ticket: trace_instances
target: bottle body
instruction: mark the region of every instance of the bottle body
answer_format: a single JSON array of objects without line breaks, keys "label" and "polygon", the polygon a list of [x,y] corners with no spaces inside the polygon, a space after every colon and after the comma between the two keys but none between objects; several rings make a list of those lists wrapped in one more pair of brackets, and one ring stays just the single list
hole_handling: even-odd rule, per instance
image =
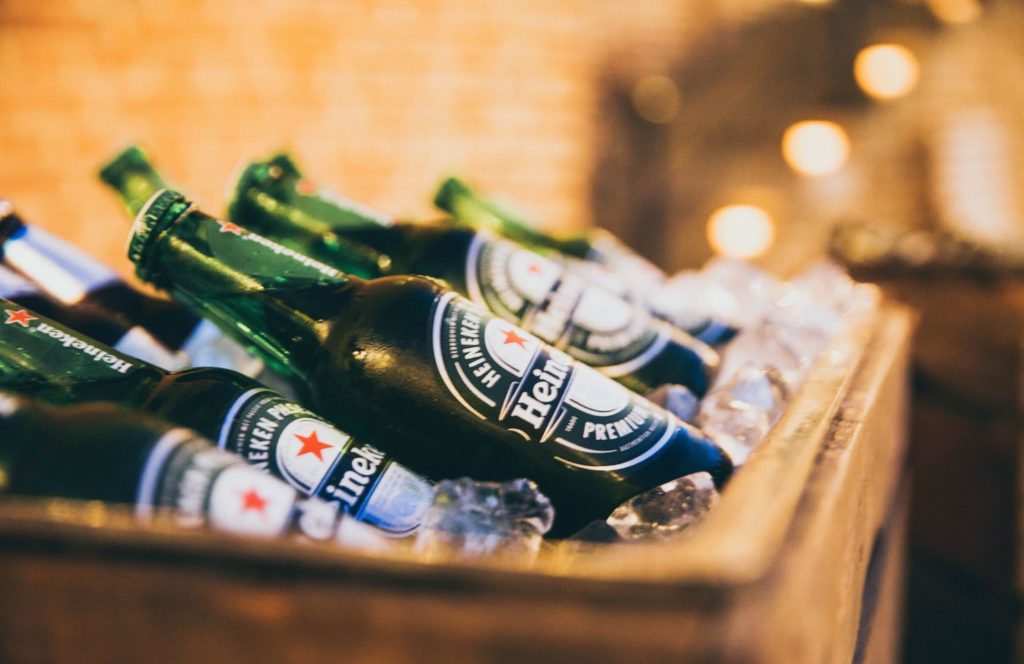
[{"label": "bottle body", "polygon": [[[710,470],[721,483],[732,468],[727,456],[705,436],[639,396],[512,324],[497,318],[434,282],[397,277],[369,281],[329,334],[309,379],[317,408],[345,426],[370,431],[410,465],[428,474],[467,475],[493,481],[529,476],[556,505],[556,534],[565,534],[594,519],[602,517],[635,493],[697,470]],[[401,413],[401,424],[393,424],[396,413]]]},{"label": "bottle body", "polygon": [[721,483],[732,469],[728,456],[700,432],[510,322],[498,319],[435,281],[416,277],[387,277],[366,282],[342,276],[330,266],[291,252],[249,231],[220,233],[226,224],[195,211],[178,195],[168,191],[141,214],[129,250],[141,277],[169,290],[238,334],[258,337],[257,346],[304,378],[321,413],[356,436],[378,441],[419,472],[492,479],[526,476],[535,480],[556,505],[556,532],[564,533],[605,514],[624,499],[648,487],[699,470],[709,470]]},{"label": "bottle body", "polygon": [[381,450],[335,428],[304,407],[232,370],[201,368],[169,373],[120,353],[13,303],[0,300],[0,309],[8,320],[18,321],[5,326],[0,337],[0,388],[39,396],[53,402],[69,404],[100,401],[110,401],[148,413],[196,431],[265,472],[288,482],[293,488],[336,505],[338,509],[398,537],[413,532],[432,496],[429,482],[400,465]]}]

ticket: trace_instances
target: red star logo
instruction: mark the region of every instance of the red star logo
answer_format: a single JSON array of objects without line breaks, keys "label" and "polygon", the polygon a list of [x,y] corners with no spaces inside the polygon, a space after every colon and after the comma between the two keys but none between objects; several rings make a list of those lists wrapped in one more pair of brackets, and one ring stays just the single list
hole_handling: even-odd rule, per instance
[{"label": "red star logo", "polygon": [[316,430],[305,436],[296,434],[296,438],[302,442],[302,447],[295,456],[301,456],[305,454],[313,454],[321,461],[323,462],[322,451],[333,446],[319,441]]},{"label": "red star logo", "polygon": [[231,222],[219,221],[220,225],[220,232],[225,233],[229,233],[233,234],[237,236],[241,236],[244,229],[236,224]]},{"label": "red star logo", "polygon": [[25,328],[29,328],[29,321],[38,319],[35,317],[30,315],[26,309],[16,311],[10,310],[4,310],[8,317],[4,324],[18,324]]},{"label": "red star logo", "polygon": [[516,344],[525,350],[525,343],[527,339],[519,336],[514,328],[506,331],[505,334],[505,338],[503,344]]},{"label": "red star logo", "polygon": [[536,263],[532,262],[528,266],[527,271],[533,274],[538,274],[542,271],[540,266]]},{"label": "red star logo", "polygon": [[267,500],[262,497],[255,489],[250,489],[241,495],[242,501],[242,511],[246,512],[250,510],[256,511],[264,515],[267,504]]}]

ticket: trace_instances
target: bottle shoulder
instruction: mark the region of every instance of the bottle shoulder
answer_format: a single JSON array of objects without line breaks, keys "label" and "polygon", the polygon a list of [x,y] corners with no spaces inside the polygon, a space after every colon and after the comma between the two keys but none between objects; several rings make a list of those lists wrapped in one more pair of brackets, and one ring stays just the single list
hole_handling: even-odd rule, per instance
[{"label": "bottle shoulder", "polygon": [[141,406],[146,411],[160,416],[179,425],[193,429],[205,436],[215,438],[232,406],[246,394],[256,391],[269,389],[257,381],[233,370],[208,367],[200,367],[165,375],[146,396]]}]

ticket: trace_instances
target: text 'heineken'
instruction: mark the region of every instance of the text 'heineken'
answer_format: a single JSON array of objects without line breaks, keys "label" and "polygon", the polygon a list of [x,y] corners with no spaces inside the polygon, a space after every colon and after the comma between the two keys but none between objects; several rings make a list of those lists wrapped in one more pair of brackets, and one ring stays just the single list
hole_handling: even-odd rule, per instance
[{"label": "text 'heineken'", "polygon": [[284,480],[303,494],[322,498],[331,506],[396,536],[414,532],[433,494],[429,483],[392,460],[386,453],[335,428],[303,407],[237,372],[215,368],[198,368],[171,373],[121,353],[22,306],[0,299],[0,389],[36,395],[56,403],[109,401],[157,415],[172,423],[193,429],[259,469]]},{"label": "text 'heineken'", "polygon": [[357,437],[372,440],[424,474],[451,477],[465,474],[480,479],[532,478],[556,505],[556,531],[563,534],[605,515],[619,503],[638,492],[692,472],[706,470],[723,483],[733,468],[728,455],[699,431],[512,323],[498,318],[432,280],[418,277],[390,277],[366,281],[345,276],[333,267],[236,225],[203,214],[177,193],[166,191],[155,196],[141,212],[133,227],[129,251],[140,277],[166,290],[256,347],[269,362],[305,381],[318,411]]}]

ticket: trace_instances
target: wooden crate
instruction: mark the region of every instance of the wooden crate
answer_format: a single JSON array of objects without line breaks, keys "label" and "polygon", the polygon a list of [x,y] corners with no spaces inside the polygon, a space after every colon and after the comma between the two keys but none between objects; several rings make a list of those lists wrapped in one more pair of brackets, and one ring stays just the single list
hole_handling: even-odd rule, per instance
[{"label": "wooden crate", "polygon": [[904,310],[888,307],[831,345],[777,426],[728,487],[707,520],[688,536],[656,544],[592,546],[551,545],[531,567],[503,560],[419,562],[401,551],[375,556],[282,542],[265,543],[133,525],[126,515],[97,505],[2,503],[0,513],[0,661],[138,662],[147,660],[288,662],[337,661],[483,661],[892,662],[898,646],[905,498],[903,469],[907,395],[905,378],[911,318]]}]

